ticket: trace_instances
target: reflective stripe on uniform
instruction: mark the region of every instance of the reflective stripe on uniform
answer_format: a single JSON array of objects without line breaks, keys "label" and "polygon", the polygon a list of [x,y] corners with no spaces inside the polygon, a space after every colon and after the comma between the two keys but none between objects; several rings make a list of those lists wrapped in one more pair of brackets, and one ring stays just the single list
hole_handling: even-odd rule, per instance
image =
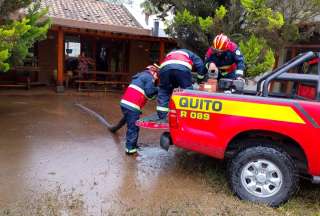
[{"label": "reflective stripe on uniform", "polygon": [[183,65],[190,69],[191,71],[192,69],[192,65],[187,62],[179,60],[168,60],[161,64],[160,68],[162,68],[167,65],[172,64],[178,64]]},{"label": "reflective stripe on uniform", "polygon": [[157,95],[155,95],[151,97],[147,97],[148,100],[155,100],[157,97]]},{"label": "reflective stripe on uniform", "polygon": [[142,109],[137,105],[124,99],[122,99],[120,103],[122,103],[129,106],[134,108],[140,111]]},{"label": "reflective stripe on uniform", "polygon": [[145,96],[146,96],[145,91],[143,89],[136,85],[132,84],[131,85],[130,83],[129,88],[132,88],[138,91],[144,95]]},{"label": "reflective stripe on uniform", "polygon": [[198,74],[197,77],[198,79],[202,79],[206,76]]},{"label": "reflective stripe on uniform", "polygon": [[225,76],[229,74],[228,72],[220,72],[222,76]]},{"label": "reflective stripe on uniform", "polygon": [[244,75],[244,71],[242,70],[237,70],[234,72],[238,75],[242,75],[243,76]]},{"label": "reflective stripe on uniform", "polygon": [[157,106],[156,110],[157,108],[157,111],[168,112],[169,112],[169,108],[165,107]]},{"label": "reflective stripe on uniform", "polygon": [[132,149],[130,149],[130,150],[126,148],[126,153],[133,154],[133,153],[137,153],[137,149],[136,148]]},{"label": "reflective stripe on uniform", "polygon": [[186,56],[189,58],[189,54],[183,51],[173,51],[168,54],[169,55],[178,53]]}]

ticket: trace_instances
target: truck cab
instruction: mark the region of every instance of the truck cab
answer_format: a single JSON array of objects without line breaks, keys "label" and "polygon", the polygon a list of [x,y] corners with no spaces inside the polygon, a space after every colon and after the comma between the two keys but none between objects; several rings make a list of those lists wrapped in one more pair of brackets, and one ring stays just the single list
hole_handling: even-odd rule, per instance
[{"label": "truck cab", "polygon": [[300,176],[311,179],[315,183],[320,183],[320,146],[317,135],[320,131],[320,74],[319,53],[309,52],[299,55],[259,80],[256,91],[244,91],[240,94],[210,93],[192,90],[180,90],[173,93],[169,106],[169,131],[162,135],[160,143],[162,147],[167,148],[171,144],[178,147],[208,155],[215,158],[226,160],[228,164],[228,178],[231,189],[239,198],[272,206],[278,206],[287,201],[298,188]]}]

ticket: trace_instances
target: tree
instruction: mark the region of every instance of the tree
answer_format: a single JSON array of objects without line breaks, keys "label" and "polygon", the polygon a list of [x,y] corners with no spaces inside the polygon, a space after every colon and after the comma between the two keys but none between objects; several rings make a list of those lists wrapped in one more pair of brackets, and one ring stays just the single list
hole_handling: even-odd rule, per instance
[{"label": "tree", "polygon": [[253,35],[251,35],[248,41],[241,41],[239,45],[242,52],[246,60],[245,62],[247,70],[246,71],[246,77],[252,78],[258,75],[262,72],[266,72],[274,66],[275,60],[274,54],[270,47],[269,47],[264,39],[258,38]]},{"label": "tree", "polygon": [[[268,39],[270,45],[275,49],[282,47],[290,43],[295,43],[299,41],[306,41],[308,40],[317,33],[319,33],[319,24],[315,22],[315,17],[320,16],[320,0],[297,0],[293,1],[281,0],[268,0],[268,5],[275,10],[279,11],[284,17],[284,25],[277,31],[272,35],[268,35],[264,36]],[[302,28],[306,23],[308,28]]]},{"label": "tree", "polygon": [[[288,44],[309,38],[319,29],[316,25],[310,26],[304,30],[300,27],[305,23],[310,23],[316,15],[320,15],[320,0],[297,0],[293,1],[285,0],[208,0],[191,1],[170,0],[145,0],[151,3],[158,9],[160,17],[165,17],[168,12],[174,13],[175,17],[172,21],[168,23],[167,33],[176,39],[179,45],[186,47],[202,55],[210,44],[215,35],[222,32],[228,35],[235,41],[239,43],[242,42],[242,49],[252,49],[252,43],[257,41],[263,43],[266,48],[262,49],[269,52],[263,51],[259,58],[249,59],[250,65],[256,65],[252,61],[256,59],[258,64],[265,65],[262,67],[255,67],[254,71],[256,71],[260,68],[265,69],[266,65],[271,66],[271,52],[278,52]],[[257,73],[259,72],[250,72],[248,74]],[[261,69],[260,73],[266,72]]]},{"label": "tree", "polygon": [[143,8],[143,12],[145,15],[145,21],[148,26],[149,22],[149,17],[154,14],[158,14],[159,12],[157,8],[153,6],[151,2],[147,1],[145,1],[139,5]]},{"label": "tree", "polygon": [[[225,7],[221,7],[225,1],[210,1],[206,0],[192,1],[166,0],[162,0],[158,1],[154,0],[146,0],[144,4],[152,4],[157,10],[156,14],[163,20],[169,13],[174,13],[175,17],[173,21],[169,22],[166,31],[168,34],[177,39],[178,44],[181,46],[186,47],[198,53],[203,55],[214,36],[216,32],[217,28],[213,28],[214,24],[216,26],[222,26],[221,22],[224,17],[223,10],[224,12]],[[215,16],[215,11],[222,12],[222,17]]]},{"label": "tree", "polygon": [[[43,17],[46,15],[48,9],[40,10],[40,2],[38,1],[32,3],[32,0],[2,0],[0,3],[0,71],[8,71],[12,65],[21,64],[29,52],[29,48],[32,47],[35,42],[42,39],[45,39],[47,32],[50,26],[50,20]],[[18,9],[24,9],[25,15],[18,14]],[[17,17],[17,13],[19,18],[11,18],[13,17]]]},{"label": "tree", "polygon": [[[319,31],[319,25],[314,22],[314,18],[320,15],[320,0],[297,0],[293,1],[281,0],[240,0],[247,12],[245,15],[251,30],[256,35],[264,38],[272,49],[278,52],[279,50],[283,49],[286,45],[300,41],[307,40]],[[260,22],[260,26],[255,26],[253,20],[260,20],[267,16],[271,17]],[[308,23],[308,28],[303,28],[301,27]],[[267,25],[265,21],[269,22],[268,30],[266,28]],[[258,10],[262,8],[264,10]]]}]

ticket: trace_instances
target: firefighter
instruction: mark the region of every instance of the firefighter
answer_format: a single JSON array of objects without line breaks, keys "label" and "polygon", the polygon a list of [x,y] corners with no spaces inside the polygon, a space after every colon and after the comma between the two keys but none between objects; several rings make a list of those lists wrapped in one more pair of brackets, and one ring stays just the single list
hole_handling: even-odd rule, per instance
[{"label": "firefighter", "polygon": [[[236,79],[240,79],[244,81],[243,78],[245,67],[244,58],[238,46],[233,42],[224,34],[219,34],[214,38],[212,45],[208,50],[205,57],[205,68],[209,71],[218,73],[218,80],[222,78]],[[197,79],[204,79],[204,76],[199,75]]]},{"label": "firefighter", "polygon": [[179,49],[169,52],[160,66],[160,78],[159,91],[157,99],[157,110],[160,123],[162,121],[166,122],[166,118],[169,110],[168,108],[168,104],[174,88],[178,88],[179,87],[183,89],[192,89],[192,76],[191,72],[194,66],[199,75],[204,76],[203,63],[202,59],[194,53],[186,49]]},{"label": "firefighter", "polygon": [[155,99],[158,92],[157,84],[158,82],[159,66],[154,64],[149,66],[143,71],[133,76],[131,83],[126,90],[121,100],[120,104],[123,115],[123,119],[113,128],[109,129],[114,132],[122,127],[125,122],[127,124],[126,141],[126,148],[125,150],[128,155],[131,155],[137,153],[137,144],[139,132],[139,127],[136,126],[136,122],[140,117],[142,110],[148,99]]}]

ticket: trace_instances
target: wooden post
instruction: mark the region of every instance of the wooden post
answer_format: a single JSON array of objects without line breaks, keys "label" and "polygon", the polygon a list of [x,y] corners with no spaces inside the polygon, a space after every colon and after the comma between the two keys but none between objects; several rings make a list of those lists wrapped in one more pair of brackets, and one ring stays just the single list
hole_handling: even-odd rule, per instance
[{"label": "wooden post", "polygon": [[160,50],[159,59],[159,63],[160,65],[163,60],[164,60],[165,56],[165,42],[164,41],[160,41]]},{"label": "wooden post", "polygon": [[[123,67],[124,72],[129,73],[130,73],[130,66],[131,62],[130,55],[130,47],[131,45],[130,40],[127,40],[126,47],[126,57],[125,55],[126,60],[126,64],[124,64],[124,69]],[[126,79],[121,81],[127,81],[127,77],[124,78]]]},{"label": "wooden post", "polygon": [[[290,81],[285,81],[284,85],[285,91],[286,94],[290,96],[291,96],[292,90],[292,83],[288,82]],[[296,47],[292,47],[291,54],[291,58],[293,58],[297,56],[298,49]]]},{"label": "wooden post", "polygon": [[58,56],[57,76],[57,92],[59,93],[64,92],[64,88],[63,84],[64,78],[64,33],[62,29],[59,29],[58,32],[57,46]]},{"label": "wooden post", "polygon": [[297,56],[297,48],[293,47],[291,53],[291,58],[293,58]]},{"label": "wooden post", "polygon": [[273,70],[276,69],[279,65],[280,56],[279,52],[276,52],[275,55],[275,62],[273,66]]}]

